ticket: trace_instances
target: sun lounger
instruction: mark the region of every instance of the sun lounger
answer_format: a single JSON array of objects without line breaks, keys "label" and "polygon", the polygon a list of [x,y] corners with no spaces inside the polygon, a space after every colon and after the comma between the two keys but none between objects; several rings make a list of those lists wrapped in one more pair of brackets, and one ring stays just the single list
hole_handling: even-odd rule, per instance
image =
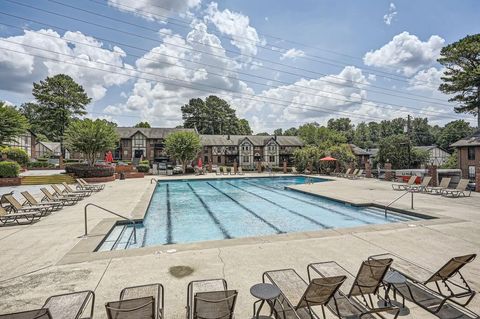
[{"label": "sun lounger", "polygon": [[[417,304],[426,310],[434,314],[443,311],[452,311],[452,307],[443,307],[448,301],[462,307],[463,311],[471,312],[464,307],[468,305],[476,293],[468,284],[460,271],[463,267],[475,259],[476,254],[465,255],[452,258],[446,263],[435,271],[428,269],[413,262],[393,254],[382,254],[369,257],[372,259],[382,259],[388,257],[394,259],[391,269],[401,274],[406,278],[406,282],[401,284],[392,284],[394,290],[403,297]],[[463,299],[465,301],[459,302]]]},{"label": "sun lounger", "polygon": [[233,318],[236,299],[238,294],[236,290],[228,290],[226,281],[223,279],[212,279],[208,280],[203,280],[193,281],[188,284],[187,291],[187,319],[216,318],[220,318],[229,319]]},{"label": "sun lounger", "polygon": [[392,189],[395,190],[407,190],[410,186],[414,185],[415,182],[417,178],[418,177],[414,175],[410,177],[407,183],[398,183],[392,184]]},{"label": "sun lounger", "polygon": [[40,189],[44,195],[42,202],[45,201],[60,201],[64,203],[64,205],[72,205],[76,204],[79,200],[79,198],[75,197],[74,198],[70,197],[56,196],[48,191],[46,188],[42,188]]},{"label": "sun lounger", "polygon": [[429,184],[432,178],[431,176],[425,176],[422,181],[422,183],[418,185],[414,184],[409,186],[408,187],[407,189],[414,192],[420,192],[425,191]]},{"label": "sun lounger", "polygon": [[[66,319],[89,318],[93,318],[93,313],[95,297],[94,292],[89,290],[87,291],[76,292],[52,296],[48,298],[42,308],[48,309],[53,319]],[[86,309],[88,305],[90,305],[89,317],[82,316]]]},{"label": "sun lounger", "polygon": [[451,181],[451,178],[445,177],[443,177],[439,185],[439,186],[434,187],[430,186],[425,187],[425,192],[435,195],[441,195],[442,191],[445,189],[447,189]]},{"label": "sun lounger", "polygon": [[363,172],[363,169],[361,169],[355,174],[347,175],[347,178],[352,179],[358,179],[364,176],[362,176]]},{"label": "sun lounger", "polygon": [[[8,213],[1,205],[0,207],[0,222],[3,226],[4,225],[10,222],[15,222],[18,224],[22,224],[31,223],[36,220],[40,219],[42,217],[42,213],[35,212],[15,213]],[[21,223],[20,220],[25,220],[26,222],[25,223]]]},{"label": "sun lounger", "polygon": [[83,179],[81,178],[79,178],[76,180],[78,184],[77,187],[79,187],[82,189],[91,189],[95,191],[100,191],[104,189],[105,188],[105,184],[90,184]]},{"label": "sun lounger", "polygon": [[292,167],[291,171],[292,169],[292,174],[298,174],[298,172],[296,168],[295,167]]},{"label": "sun lounger", "polygon": [[240,167],[239,165],[237,174],[240,175],[244,175],[243,169],[241,165]]},{"label": "sun lounger", "polygon": [[[360,310],[364,313],[369,313],[369,311],[381,312],[392,311],[396,311],[395,318],[398,317],[399,309],[395,307],[378,308],[373,301],[372,296],[376,296],[380,300],[388,302],[379,295],[379,291],[383,284],[383,280],[393,261],[391,258],[371,259],[363,261],[356,275],[355,276],[343,267],[334,261],[315,263],[310,264],[306,267],[310,281],[314,276],[319,277],[345,276],[346,278],[344,285],[340,287],[339,292],[336,297],[340,313],[343,316],[355,315],[358,310]],[[363,309],[355,309],[357,307],[352,307],[351,300],[355,300],[359,304],[365,305],[369,308],[367,312]]]},{"label": "sun lounger", "polygon": [[[456,198],[461,197],[466,197],[471,195],[471,191],[467,190],[469,182],[469,180],[467,179],[461,179],[455,189],[452,189],[446,188],[441,191],[441,195],[445,197],[452,197]],[[468,195],[465,194],[468,192]]]},{"label": "sun lounger", "polygon": [[42,205],[34,206],[23,206],[11,195],[5,195],[5,198],[11,206],[11,207],[15,213],[22,213],[35,212],[39,213],[43,216],[51,212],[53,208],[51,207],[53,206],[40,206]]},{"label": "sun lounger", "polygon": [[49,201],[39,202],[27,191],[23,191],[25,192],[21,192],[21,193],[26,200],[26,201],[23,205],[23,206],[27,205],[34,206],[51,206],[53,210],[57,210],[61,209],[64,205],[64,203],[60,201]]},{"label": "sun lounger", "polygon": [[37,309],[35,310],[24,311],[20,312],[7,314],[0,315],[0,319],[52,319],[51,315],[48,309]]},{"label": "sun lounger", "polygon": [[54,191],[54,195],[59,198],[70,198],[80,200],[86,197],[87,197],[84,193],[83,195],[73,194],[67,193],[62,191],[57,185],[53,184],[51,186]]},{"label": "sun lounger", "polygon": [[94,192],[91,190],[75,190],[70,187],[67,183],[63,182],[62,183],[62,187],[63,185],[64,189],[63,193],[68,195],[69,194],[70,194],[87,197],[91,195]]},{"label": "sun lounger", "polygon": [[221,171],[220,167],[216,167],[215,170],[215,174],[217,175],[221,175]]},{"label": "sun lounger", "polygon": [[356,175],[358,173],[359,169],[355,169],[351,174],[346,174],[341,176],[341,177],[348,178],[351,176]]},{"label": "sun lounger", "polygon": [[120,292],[120,301],[109,302],[105,305],[107,313],[108,319],[124,319],[151,318],[160,319],[164,318],[163,312],[164,306],[164,290],[162,284],[147,284],[149,285],[144,285],[125,288]]},{"label": "sun lounger", "polygon": [[225,165],[223,168],[222,166],[222,175],[228,175],[229,174],[228,169]]},{"label": "sun lounger", "polygon": [[334,172],[330,175],[334,176],[339,177],[342,175],[344,175],[350,172],[348,171],[351,169],[345,169],[347,170],[336,172]]}]

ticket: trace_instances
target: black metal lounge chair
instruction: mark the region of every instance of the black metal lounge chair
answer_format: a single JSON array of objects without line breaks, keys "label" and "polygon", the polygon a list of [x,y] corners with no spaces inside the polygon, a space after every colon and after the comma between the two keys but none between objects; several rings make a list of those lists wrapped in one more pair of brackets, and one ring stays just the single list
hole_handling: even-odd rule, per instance
[{"label": "black metal lounge chair", "polygon": [[313,280],[308,284],[294,269],[279,269],[265,272],[262,277],[263,283],[267,280],[279,288],[282,295],[278,298],[278,302],[274,303],[276,315],[283,319],[290,318],[314,318],[318,317],[315,310],[311,307],[320,306],[322,311],[323,316],[325,319],[325,312],[324,308],[331,302],[335,303],[334,297],[339,288],[346,279],[346,276],[337,276],[325,278],[317,278]]},{"label": "black metal lounge chair", "polygon": [[414,175],[410,177],[407,183],[396,183],[392,184],[392,189],[395,190],[408,190],[410,186],[414,185],[415,181],[417,177],[417,176]]},{"label": "black metal lounge chair", "polygon": [[[378,308],[373,301],[372,296],[376,296],[380,300],[379,290],[383,283],[384,278],[393,261],[390,257],[381,259],[363,261],[356,275],[354,275],[337,263],[333,261],[308,264],[307,269],[309,280],[315,276],[325,277],[338,276],[344,276],[347,278],[345,283],[339,290],[335,297],[337,303],[336,314],[342,316],[362,316],[362,314],[389,312],[394,313],[394,319],[398,316],[400,310],[396,307],[388,307]],[[348,293],[344,290],[348,288]]]},{"label": "black metal lounge chair", "polygon": [[187,291],[187,304],[186,308],[187,314],[187,319],[229,319],[233,318],[235,305],[238,292],[235,290],[227,290],[227,282],[223,279],[211,279],[209,280],[203,280],[193,281],[188,284]]},{"label": "black metal lounge chair", "polygon": [[0,315],[0,319],[52,319],[52,317],[48,309],[42,309],[44,308],[40,309],[25,311],[14,313]]},{"label": "black metal lounge chair", "polygon": [[164,306],[164,287],[160,284],[150,284],[124,288],[120,294],[120,300],[115,302],[110,302],[105,305],[108,318],[112,319],[133,318],[131,319],[144,318],[151,318],[160,319],[164,318],[163,312]]},{"label": "black metal lounge chair", "polygon": [[[468,284],[466,280],[460,272],[461,269],[476,258],[476,254],[470,254],[451,258],[450,260],[437,270],[433,271],[408,260],[392,254],[381,254],[369,257],[369,259],[376,259],[388,257],[393,257],[394,261],[391,268],[403,275],[407,279],[405,283],[401,284],[393,284],[393,289],[403,297],[417,304],[429,312],[436,314],[442,312],[454,311],[453,307],[444,307],[447,302],[450,302],[461,307],[462,311],[473,313],[466,308],[476,293]],[[434,288],[429,287],[434,285]],[[459,302],[463,299],[465,301]],[[442,290],[441,285],[444,287]]]},{"label": "black metal lounge chair", "polygon": [[[42,217],[42,213],[37,212],[15,213],[8,213],[1,205],[0,207],[0,222],[3,226],[4,225],[10,222],[16,222],[17,224],[28,224],[41,218]],[[24,220],[27,222],[23,223],[19,221]]]},{"label": "black metal lounge chair", "polygon": [[40,205],[36,206],[23,206],[11,195],[4,195],[5,198],[11,206],[11,209],[17,213],[22,213],[35,212],[39,213],[43,216],[44,216],[52,211],[53,207],[51,206],[44,206]]},{"label": "black metal lounge chair", "polygon": [[21,192],[22,195],[26,200],[23,206],[27,205],[34,206],[51,206],[53,210],[57,210],[62,208],[64,205],[64,203],[60,201],[49,201],[39,202],[27,191],[23,191],[25,192]]},{"label": "black metal lounge chair", "polygon": [[76,204],[79,200],[79,198],[66,197],[60,196],[56,196],[48,191],[46,188],[42,188],[40,189],[44,195],[43,199],[42,197],[42,202],[45,201],[60,201],[64,203],[64,205],[72,205]]}]

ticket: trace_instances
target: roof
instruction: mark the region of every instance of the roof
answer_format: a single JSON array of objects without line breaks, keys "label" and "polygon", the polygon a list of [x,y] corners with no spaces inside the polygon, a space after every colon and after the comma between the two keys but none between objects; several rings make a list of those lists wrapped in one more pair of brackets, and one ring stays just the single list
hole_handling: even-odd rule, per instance
[{"label": "roof", "polygon": [[476,146],[480,146],[480,130],[478,130],[470,136],[460,140],[450,145],[453,147],[461,147]]},{"label": "roof", "polygon": [[200,135],[201,144],[208,146],[234,146],[239,145],[242,140],[247,139],[255,146],[262,146],[266,145],[269,141],[276,138],[277,143],[282,146],[303,146],[303,142],[298,137],[294,136],[271,136],[243,135]]},{"label": "roof", "polygon": [[60,148],[61,146],[59,142],[47,142],[39,141],[38,143],[43,145],[51,151],[53,152],[57,151],[60,151]]},{"label": "roof", "polygon": [[130,138],[138,132],[142,133],[144,135],[148,138],[157,139],[165,138],[166,137],[173,132],[180,131],[190,131],[195,132],[195,129],[175,128],[145,128],[123,127],[117,127],[116,130],[120,138],[126,139]]},{"label": "roof", "polygon": [[373,155],[370,152],[359,147],[354,144],[349,144],[350,148],[351,146],[352,152],[356,155],[369,155],[367,156]]},{"label": "roof", "polygon": [[372,148],[367,150],[370,154],[373,158],[374,157],[378,154],[379,150],[379,148]]},{"label": "roof", "polygon": [[431,145],[427,146],[413,146],[414,150],[415,149],[426,151],[429,151],[436,148],[441,150],[445,152],[447,152],[447,151],[436,145]]}]

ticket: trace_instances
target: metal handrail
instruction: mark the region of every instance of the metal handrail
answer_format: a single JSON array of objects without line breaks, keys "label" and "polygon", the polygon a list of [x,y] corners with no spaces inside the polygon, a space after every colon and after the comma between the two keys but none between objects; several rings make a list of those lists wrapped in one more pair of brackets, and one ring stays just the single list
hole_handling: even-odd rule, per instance
[{"label": "metal handrail", "polygon": [[158,182],[158,180],[154,178],[151,178],[150,180],[150,184],[152,184],[152,181]]},{"label": "metal handrail", "polygon": [[387,205],[386,204],[384,212],[386,218],[387,216],[387,209],[394,203],[406,195],[406,194],[411,193],[411,209],[414,209],[413,200],[414,202],[414,195],[413,197],[414,192],[408,189],[402,195],[398,197]]},{"label": "metal handrail", "polygon": [[94,206],[98,208],[116,216],[124,219],[127,220],[133,224],[134,244],[138,243],[137,242],[136,230],[136,226],[135,221],[131,219],[114,212],[98,205],[91,203],[89,203],[84,206],[84,214],[85,230],[84,237],[88,237],[87,217],[87,208],[90,206]]}]

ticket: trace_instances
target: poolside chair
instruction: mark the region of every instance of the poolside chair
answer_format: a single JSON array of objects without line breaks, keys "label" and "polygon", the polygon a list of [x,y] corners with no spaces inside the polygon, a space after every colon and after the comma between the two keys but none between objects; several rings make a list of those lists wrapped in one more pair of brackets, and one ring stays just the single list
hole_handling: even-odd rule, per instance
[{"label": "poolside chair", "polygon": [[432,178],[431,176],[427,176],[423,178],[422,183],[418,185],[414,184],[407,187],[408,190],[415,192],[420,192],[425,191],[425,190],[428,186]]},{"label": "poolside chair", "polygon": [[228,175],[229,174],[228,169],[226,166],[223,166],[222,169],[222,175]]},{"label": "poolside chair", "polygon": [[16,213],[26,213],[35,212],[40,214],[44,216],[52,211],[52,206],[44,206],[40,205],[36,206],[23,206],[11,195],[5,195],[5,198],[11,206],[10,206],[12,210]]},{"label": "poolside chair", "polygon": [[[448,311],[452,312],[452,306],[442,309],[447,302],[453,303],[461,307],[464,311],[471,312],[466,307],[472,300],[476,293],[468,284],[460,271],[464,266],[472,262],[477,255],[471,254],[452,258],[446,263],[435,271],[426,268],[406,259],[391,253],[370,256],[369,259],[375,259],[389,257],[394,258],[391,269],[405,276],[407,282],[400,284],[392,284],[394,290],[403,297],[415,303],[424,309],[435,314],[441,311]],[[464,299],[464,302],[460,302],[459,299]],[[442,290],[440,283],[444,287]]]},{"label": "poolside chair", "polygon": [[238,166],[238,169],[237,174],[240,175],[244,175],[243,169],[242,166]]},{"label": "poolside chair", "polygon": [[338,172],[337,177],[343,177],[348,176],[351,172],[352,174],[352,170],[353,169],[349,168],[344,172],[343,173],[339,173]]},{"label": "poolside chair", "polygon": [[348,170],[346,168],[343,172],[341,171],[335,172],[335,171],[331,173],[332,176],[336,176],[337,177],[341,175],[346,174]]},{"label": "poolside chair", "polygon": [[37,309],[33,310],[25,311],[14,313],[0,315],[0,319],[52,319],[52,317],[48,309]]},{"label": "poolside chair", "polygon": [[[84,291],[55,295],[48,298],[42,308],[48,309],[53,319],[67,319],[88,318],[92,318],[93,315],[95,296],[93,291],[88,290]],[[89,317],[82,316],[90,303]]]},{"label": "poolside chair", "polygon": [[80,200],[85,198],[86,196],[85,194],[81,195],[77,194],[73,194],[67,193],[61,190],[57,185],[53,184],[51,186],[54,191],[54,196],[58,198],[70,198]]},{"label": "poolside chair", "polygon": [[358,173],[359,169],[355,169],[351,174],[347,174],[340,176],[344,178],[350,178],[348,177],[353,176],[356,175]]},{"label": "poolside chair", "polygon": [[64,202],[58,201],[49,201],[39,202],[27,191],[23,191],[25,192],[21,192],[22,195],[26,200],[23,206],[27,205],[34,206],[51,206],[53,211],[54,210],[58,210],[60,209],[64,206]]},{"label": "poolside chair", "polygon": [[407,183],[398,183],[392,184],[392,189],[395,190],[404,190],[404,191],[408,190],[410,186],[414,185],[415,181],[416,181],[417,177],[418,176],[414,175],[410,177]]},{"label": "poolside chair", "polygon": [[226,281],[223,279],[210,279],[208,280],[202,280],[192,281],[188,284],[187,291],[187,304],[186,308],[187,314],[187,319],[193,319],[218,318],[231,319],[233,318],[235,305],[238,292],[235,290],[228,290]]},{"label": "poolside chair", "polygon": [[451,181],[451,178],[447,177],[443,177],[441,181],[439,185],[440,186],[432,187],[434,186],[429,186],[425,187],[424,191],[430,194],[437,195],[441,195],[442,191],[445,189],[447,189]]},{"label": "poolside chair", "polygon": [[361,169],[355,174],[347,175],[347,178],[354,180],[352,179],[358,179],[364,176],[362,176],[364,170],[362,169]]},{"label": "poolside chair", "polygon": [[107,315],[109,319],[124,319],[151,318],[160,319],[164,318],[163,312],[164,306],[164,287],[160,284],[150,284],[124,288],[121,292],[119,301],[105,303]]},{"label": "poolside chair", "polygon": [[105,184],[91,184],[87,182],[83,179],[81,178],[76,179],[76,180],[78,184],[77,187],[81,186],[79,187],[82,189],[91,189],[95,191],[100,191],[104,189],[105,188]]},{"label": "poolside chair", "polygon": [[[8,213],[1,205],[0,207],[0,222],[3,226],[4,225],[10,222],[15,222],[18,224],[29,224],[41,218],[43,214],[36,212],[14,213]],[[19,220],[23,220],[24,219],[27,221],[24,223],[20,223]]]},{"label": "poolside chair", "polygon": [[283,319],[294,317],[299,318],[313,318],[315,315],[314,306],[320,306],[325,319],[325,312],[324,308],[331,301],[335,294],[346,278],[345,276],[339,276],[327,278],[317,278],[308,283],[293,269],[281,269],[279,270],[273,270],[264,272],[262,276],[262,282],[268,281],[279,288],[281,292],[281,296],[277,298],[278,302],[274,302],[275,311],[277,316]]},{"label": "poolside chair", "polygon": [[[466,189],[468,188],[469,180],[467,179],[461,179],[455,189],[452,189],[446,188],[441,191],[441,195],[445,197],[452,197],[454,198],[471,196],[471,190]],[[468,195],[466,195],[467,190],[468,192]]]},{"label": "poolside chair", "polygon": [[215,169],[215,174],[218,175],[222,175],[221,172],[220,166],[219,168],[218,165]]},{"label": "poolside chair", "polygon": [[290,170],[292,170],[292,174],[298,174],[298,172],[295,167],[291,167],[293,168]]},{"label": "poolside chair", "polygon": [[45,201],[60,201],[64,203],[64,205],[72,205],[76,204],[79,200],[80,199],[76,197],[72,198],[73,197],[56,196],[48,191],[46,188],[42,188],[40,189],[44,195],[43,199],[42,197],[42,202]]},{"label": "poolside chair", "polygon": [[89,196],[94,192],[91,190],[75,190],[70,187],[66,182],[62,182],[62,187],[63,185],[64,189],[63,193],[66,194],[71,194],[88,197]]},{"label": "poolside chair", "polygon": [[[359,310],[363,313],[368,313],[372,311],[384,312],[389,311],[396,311],[395,318],[399,315],[399,309],[396,307],[377,308],[373,301],[372,296],[376,296],[378,300],[388,301],[379,296],[379,291],[383,284],[383,280],[393,261],[393,258],[383,258],[381,259],[371,259],[362,262],[356,276],[334,261],[331,261],[308,264],[307,269],[309,280],[315,276],[325,277],[340,276],[345,276],[346,280],[344,285],[340,287],[339,292],[335,297],[337,304],[337,314],[344,316],[355,315]],[[368,307],[368,311],[354,307],[359,304]]]}]

